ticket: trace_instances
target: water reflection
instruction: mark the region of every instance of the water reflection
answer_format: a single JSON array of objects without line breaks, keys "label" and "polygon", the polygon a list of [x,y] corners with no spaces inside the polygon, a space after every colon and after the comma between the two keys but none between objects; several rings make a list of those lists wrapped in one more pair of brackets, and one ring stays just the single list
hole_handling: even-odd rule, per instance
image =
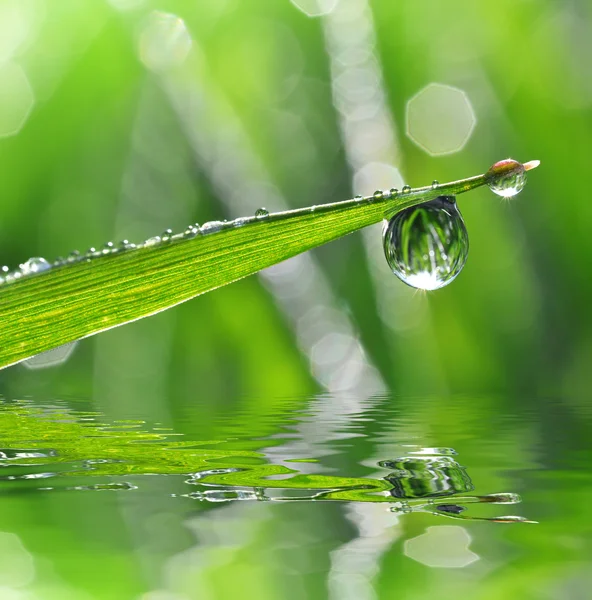
[{"label": "water reflection", "polygon": [[[372,476],[347,473],[347,469],[328,468],[321,464],[324,458],[339,453],[340,447],[366,436],[362,433],[374,404],[368,400],[365,405],[341,399],[330,416],[326,397],[310,405],[306,411],[295,411],[288,420],[284,414],[277,424],[281,432],[261,436],[246,427],[242,436],[216,436],[211,439],[190,439],[170,429],[133,419],[110,421],[98,413],[74,410],[65,403],[42,407],[26,401],[3,402],[0,406],[0,431],[4,446],[0,451],[0,489],[18,492],[83,491],[134,491],[142,488],[147,475],[178,476],[186,491],[168,493],[170,497],[217,503],[240,501],[328,501],[382,504],[393,513],[401,514],[421,512],[458,519],[475,519],[502,522],[531,522],[524,518],[513,516],[480,517],[464,513],[473,504],[515,504],[521,502],[518,494],[469,495],[475,488],[467,469],[456,460],[456,451],[451,448],[401,444],[397,447],[406,454],[393,458],[377,460],[371,466],[378,473]],[[229,421],[249,419],[247,415],[234,416]]]}]

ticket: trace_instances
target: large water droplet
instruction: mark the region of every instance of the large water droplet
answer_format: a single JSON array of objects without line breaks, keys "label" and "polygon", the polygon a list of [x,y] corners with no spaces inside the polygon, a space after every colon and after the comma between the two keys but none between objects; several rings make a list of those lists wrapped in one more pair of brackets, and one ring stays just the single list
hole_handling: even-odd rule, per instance
[{"label": "large water droplet", "polygon": [[33,257],[28,260],[24,263],[20,265],[21,270],[23,275],[27,275],[40,272],[45,271],[51,268],[51,266],[48,261],[41,257]]},{"label": "large water droplet", "polygon": [[452,282],[461,271],[466,261],[468,253],[468,234],[461,215],[452,196],[440,196],[434,200],[406,209],[396,214],[385,226],[383,233],[383,243],[386,259],[393,272],[405,283],[412,287],[428,290],[435,290]]},{"label": "large water droplet", "polygon": [[493,192],[503,197],[508,198],[516,195],[523,189],[526,183],[526,171],[524,166],[519,162],[512,159],[505,159],[496,163],[489,169],[485,175],[485,179],[488,186]]}]

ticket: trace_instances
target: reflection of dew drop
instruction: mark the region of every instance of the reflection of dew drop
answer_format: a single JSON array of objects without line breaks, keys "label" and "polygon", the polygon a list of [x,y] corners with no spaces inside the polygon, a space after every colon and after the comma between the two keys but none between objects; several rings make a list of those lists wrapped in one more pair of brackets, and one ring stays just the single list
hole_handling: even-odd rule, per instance
[{"label": "reflection of dew drop", "polygon": [[262,208],[257,209],[255,213],[255,217],[261,219],[269,217],[269,212],[266,208],[262,207]]},{"label": "reflection of dew drop", "polygon": [[434,290],[445,286],[453,281],[464,267],[468,253],[468,235],[461,215],[456,205],[455,198],[442,196],[436,199],[404,210],[396,214],[385,226],[383,233],[383,245],[387,262],[396,276],[409,286],[427,290]]},{"label": "reflection of dew drop", "polygon": [[506,159],[496,163],[489,169],[485,175],[485,179],[488,186],[493,192],[502,197],[509,198],[519,193],[524,187],[526,183],[526,171],[524,166],[519,162],[512,159]]},{"label": "reflection of dew drop", "polygon": [[20,266],[23,275],[27,275],[42,272],[52,268],[48,261],[41,257],[33,257],[28,260]]}]

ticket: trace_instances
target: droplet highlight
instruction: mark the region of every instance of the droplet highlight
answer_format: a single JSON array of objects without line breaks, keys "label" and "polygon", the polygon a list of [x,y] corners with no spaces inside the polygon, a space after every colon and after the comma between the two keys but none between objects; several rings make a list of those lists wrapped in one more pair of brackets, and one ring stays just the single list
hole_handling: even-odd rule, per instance
[{"label": "droplet highlight", "polygon": [[469,240],[464,221],[453,196],[440,196],[434,200],[403,210],[390,219],[383,229],[383,246],[387,262],[395,275],[409,286],[420,289],[433,290],[446,286],[456,278],[464,266],[468,255]]},{"label": "droplet highlight", "polygon": [[507,159],[497,162],[489,169],[485,175],[485,180],[489,188],[496,194],[505,198],[509,198],[518,194],[524,187],[526,183],[526,169],[521,163],[512,159]]}]

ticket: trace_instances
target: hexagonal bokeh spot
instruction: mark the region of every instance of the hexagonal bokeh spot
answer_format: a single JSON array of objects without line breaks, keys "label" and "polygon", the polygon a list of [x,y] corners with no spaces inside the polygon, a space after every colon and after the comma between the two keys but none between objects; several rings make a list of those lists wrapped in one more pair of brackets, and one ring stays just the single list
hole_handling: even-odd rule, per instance
[{"label": "hexagonal bokeh spot", "polygon": [[23,127],[33,107],[35,100],[33,92],[28,79],[25,73],[21,67],[13,63],[8,63],[0,66],[0,138],[16,135]]},{"label": "hexagonal bokeh spot", "polygon": [[79,341],[75,341],[42,353],[25,360],[22,364],[29,369],[40,369],[58,366],[66,362],[70,357]]},{"label": "hexagonal bokeh spot", "polygon": [[293,5],[309,17],[316,17],[328,14],[337,6],[339,0],[290,0]]},{"label": "hexagonal bokeh spot", "polygon": [[406,113],[406,131],[409,138],[416,144],[431,155],[442,155],[454,153],[462,149],[469,139],[476,123],[476,117],[472,106],[465,92],[455,87],[437,83],[430,83],[408,101]]},{"label": "hexagonal bokeh spot", "polygon": [[478,560],[479,556],[468,549],[472,538],[462,526],[433,526],[428,528],[424,534],[407,540],[404,545],[404,552],[406,556],[429,567],[450,568],[463,568]]},{"label": "hexagonal bokeh spot", "polygon": [[139,37],[139,53],[142,63],[149,69],[156,72],[161,72],[169,70],[182,64],[188,56],[192,46],[192,40],[184,21],[179,17],[173,14],[157,11],[153,11],[149,16]]}]

